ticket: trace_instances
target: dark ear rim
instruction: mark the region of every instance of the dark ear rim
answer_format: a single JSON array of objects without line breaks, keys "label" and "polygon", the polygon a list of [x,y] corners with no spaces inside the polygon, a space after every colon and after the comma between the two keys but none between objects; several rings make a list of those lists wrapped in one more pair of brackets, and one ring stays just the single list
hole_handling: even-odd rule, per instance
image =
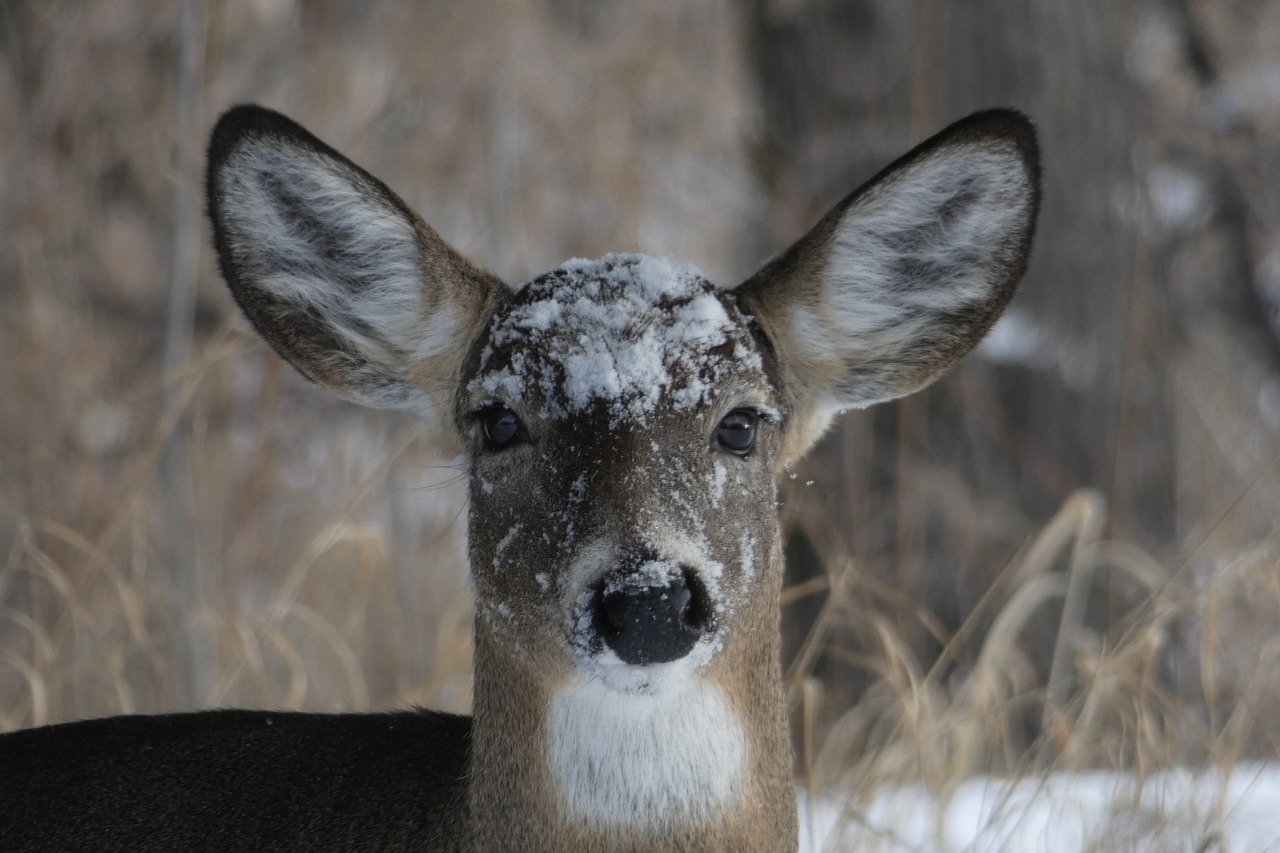
[{"label": "dark ear rim", "polygon": [[1005,140],[1013,143],[1028,174],[1031,194],[1028,222],[1019,242],[1016,258],[1009,268],[1013,273],[1000,283],[998,309],[1004,309],[1025,272],[1037,226],[1042,194],[1042,171],[1039,145],[1035,126],[1026,114],[1012,108],[994,108],[973,113],[945,127],[881,169],[838,202],[803,236],[780,254],[767,261],[735,290],[745,293],[759,289],[761,284],[787,278],[789,273],[800,271],[797,258],[809,255],[805,250],[816,242],[828,243],[844,214],[884,181],[941,148],[989,140]]}]

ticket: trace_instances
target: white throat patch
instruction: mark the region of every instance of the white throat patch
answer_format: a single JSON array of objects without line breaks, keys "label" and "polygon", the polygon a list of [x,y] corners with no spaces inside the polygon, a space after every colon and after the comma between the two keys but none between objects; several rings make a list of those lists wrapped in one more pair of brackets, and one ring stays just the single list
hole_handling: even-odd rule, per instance
[{"label": "white throat patch", "polygon": [[651,695],[622,694],[603,686],[599,681],[577,682],[553,695],[549,712],[547,758],[564,808],[571,818],[598,830],[656,828],[673,823],[699,824],[741,797],[747,753],[746,737],[737,715],[731,710],[718,688],[696,676],[670,690]]}]

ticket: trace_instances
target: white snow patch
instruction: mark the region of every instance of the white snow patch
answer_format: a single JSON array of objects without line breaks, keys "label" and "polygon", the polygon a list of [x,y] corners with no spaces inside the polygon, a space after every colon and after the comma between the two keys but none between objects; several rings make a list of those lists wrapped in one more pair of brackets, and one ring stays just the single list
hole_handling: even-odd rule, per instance
[{"label": "white snow patch", "polygon": [[503,554],[519,534],[524,526],[522,522],[516,522],[507,532],[497,545],[495,549],[495,554],[493,560],[493,568],[497,571],[502,570]]},{"label": "white snow patch", "polygon": [[[491,342],[482,355],[480,372],[468,389],[475,395],[513,399],[524,397],[532,384],[545,397],[545,416],[559,417],[582,412],[598,400],[607,403],[612,420],[638,419],[653,411],[665,394],[677,409],[690,409],[713,399],[718,381],[735,363],[760,368],[759,355],[736,344],[744,320],[738,315],[731,317],[723,298],[695,266],[637,254],[610,255],[595,261],[575,259],[526,285],[513,308],[498,317],[491,331]],[[731,354],[713,351],[732,342]]]},{"label": "white snow patch", "polygon": [[1228,771],[1175,769],[1150,775],[1140,783],[1130,774],[1101,771],[1053,774],[1046,777],[1017,780],[977,777],[958,782],[948,796],[940,796],[920,785],[886,787],[862,802],[841,803],[833,799],[810,800],[802,790],[798,796],[802,853],[821,851],[854,851],[876,853],[956,853],[975,851],[1036,851],[1040,853],[1083,853],[1087,851],[1213,851],[1244,853],[1280,849],[1280,764],[1244,763]]},{"label": "white snow patch", "polygon": [[719,507],[724,495],[727,478],[727,469],[723,462],[716,460],[714,463],[712,475],[710,479],[712,505],[717,508]]},{"label": "white snow patch", "polygon": [[577,538],[577,521],[580,510],[586,499],[589,482],[589,474],[583,471],[572,483],[569,490],[567,508],[560,513],[563,529],[563,533],[560,543],[561,550],[568,552],[572,550],[576,544]]},{"label": "white snow patch", "polygon": [[741,563],[741,568],[744,579],[749,581],[753,578],[755,570],[755,553],[757,545],[756,539],[748,532],[743,531],[740,543]]},{"label": "white snow patch", "polygon": [[611,578],[605,585],[604,590],[606,594],[617,591],[625,587],[634,587],[648,589],[670,586],[672,582],[680,573],[680,567],[668,561],[655,560],[645,562],[633,571],[623,576]]}]

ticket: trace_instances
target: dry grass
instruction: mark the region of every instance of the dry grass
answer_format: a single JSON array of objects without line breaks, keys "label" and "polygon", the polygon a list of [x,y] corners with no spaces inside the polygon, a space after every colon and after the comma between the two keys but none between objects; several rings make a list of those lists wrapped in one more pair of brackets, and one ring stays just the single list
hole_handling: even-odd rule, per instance
[{"label": "dry grass", "polygon": [[[226,705],[357,709],[425,701],[460,709],[468,702],[470,610],[457,522],[463,498],[457,471],[429,455],[410,425],[379,426],[376,419],[336,408],[292,413],[279,369],[267,385],[244,389],[242,423],[226,422],[212,410],[249,367],[261,369],[263,358],[242,334],[223,331],[205,347],[177,400],[193,431],[187,460],[194,491],[188,555],[178,566],[194,578],[195,603],[182,596],[169,558],[175,544],[163,525],[168,515],[159,462],[165,437],[177,418],[163,416],[152,433],[100,474],[105,495],[100,518],[68,517],[66,512],[16,518],[3,575],[4,620],[0,625],[6,667],[0,680],[1,722],[7,728],[96,714]],[[417,570],[415,556],[393,559],[398,527],[414,552],[430,554],[432,571]],[[431,602],[429,613],[410,602]]]},{"label": "dry grass", "polygon": [[[0,269],[0,730],[100,714],[223,705],[348,709],[421,704],[456,710],[469,706],[471,608],[462,552],[464,496],[457,473],[400,417],[356,411],[307,387],[246,333],[204,252],[184,250],[204,134],[221,107],[253,99],[288,111],[395,184],[450,241],[517,280],[570,256],[634,249],[685,257],[724,281],[748,272],[771,248],[752,243],[771,215],[750,157],[759,119],[738,16],[728,4],[637,5],[502,1],[487,4],[299,3],[277,0],[211,5],[184,30],[178,3],[10,3],[0,14],[0,223],[8,239]],[[872,503],[875,461],[857,456],[876,421],[855,419],[826,447],[850,450],[816,488],[789,491],[788,525],[814,539],[822,570],[787,594],[793,608],[818,602],[816,623],[789,666],[801,774],[815,790],[921,779],[937,787],[974,772],[1039,773],[1051,768],[1128,767],[1143,773],[1172,764],[1275,756],[1280,727],[1268,712],[1280,698],[1280,497],[1277,439],[1240,406],[1216,362],[1170,366],[1180,406],[1164,427],[1177,435],[1166,481],[1185,517],[1176,541],[1154,554],[1132,545],[1138,498],[1125,490],[1145,424],[1121,424],[1109,494],[1074,491],[1053,519],[1023,516],[1018,493],[991,495],[963,466],[903,451],[898,501]],[[917,439],[929,405],[951,407],[1051,495],[1073,482],[1048,451],[961,375],[940,396],[901,410],[898,426],[905,447]],[[953,623],[888,568],[923,566],[925,545],[952,557],[969,599]],[[1161,362],[1156,330],[1134,320],[1124,366],[1134,387]],[[176,326],[195,330],[187,354],[164,371],[162,353],[175,347],[168,299],[177,281],[192,285],[193,301]],[[184,98],[176,68],[197,55],[195,104]],[[896,531],[897,549],[874,547],[881,531]]]},{"label": "dry grass", "polygon": [[[864,698],[821,733],[805,727],[805,758],[811,789],[873,792],[879,785],[923,780],[940,790],[976,773],[1035,774],[1048,770],[1131,769],[1142,775],[1174,765],[1216,763],[1228,765],[1244,758],[1276,755],[1277,732],[1270,712],[1277,700],[1276,655],[1280,648],[1280,554],[1264,548],[1241,554],[1204,580],[1169,571],[1136,548],[1100,539],[1106,508],[1096,492],[1074,494],[1060,512],[1010,564],[985,606],[995,611],[972,666],[949,667],[950,643],[935,662],[917,659],[883,613],[868,604],[877,596],[859,588],[857,568],[850,564],[840,576],[810,638],[819,644],[834,622],[863,622],[874,639],[860,661],[873,675]],[[1084,601],[1091,588],[1129,588],[1134,605],[1102,629],[1086,623]],[[1044,618],[1056,618],[1054,655],[1046,679],[1022,639],[1031,623]],[[807,674],[814,657],[807,646],[789,677],[794,696],[809,721],[823,684]],[[959,645],[968,626],[950,640]],[[983,620],[981,607],[971,618]]]}]

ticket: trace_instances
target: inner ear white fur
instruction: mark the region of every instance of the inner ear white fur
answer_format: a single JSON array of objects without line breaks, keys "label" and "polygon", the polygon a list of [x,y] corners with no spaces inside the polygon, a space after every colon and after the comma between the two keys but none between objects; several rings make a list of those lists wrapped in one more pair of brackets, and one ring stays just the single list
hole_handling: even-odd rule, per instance
[{"label": "inner ear white fur", "polygon": [[[874,404],[917,389],[896,367],[933,341],[946,342],[954,333],[950,326],[956,317],[982,307],[996,295],[1011,259],[1010,238],[1023,232],[1029,219],[1032,194],[1012,144],[984,150],[946,149],[872,190],[843,216],[834,230],[821,291],[827,299],[817,315],[802,308],[792,318],[794,336],[801,347],[836,346],[853,371],[824,396],[823,402],[837,409]],[[815,322],[827,326],[824,336],[811,335]]]},{"label": "inner ear white fur", "polygon": [[256,286],[288,304],[305,308],[327,321],[330,329],[365,358],[391,367],[414,353],[422,344],[423,288],[421,256],[413,223],[340,164],[310,151],[282,144],[278,139],[269,138],[244,142],[227,161],[219,176],[228,220],[236,236],[236,248],[257,270]]},{"label": "inner ear white fur", "polygon": [[837,206],[812,232],[742,285],[743,300],[793,369],[793,379],[819,407],[815,420],[819,432],[830,416],[843,409],[867,406],[915,391],[935,378],[976,344],[1009,300],[1024,268],[1038,203],[1038,165],[1033,131],[1027,121],[1015,113],[997,112],[970,117],[928,141]]}]

